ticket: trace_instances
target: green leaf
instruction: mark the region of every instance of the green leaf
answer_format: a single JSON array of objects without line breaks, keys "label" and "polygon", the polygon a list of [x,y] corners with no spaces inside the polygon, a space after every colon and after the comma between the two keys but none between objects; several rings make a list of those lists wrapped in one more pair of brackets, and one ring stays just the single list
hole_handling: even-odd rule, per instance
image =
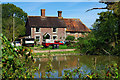
[{"label": "green leaf", "polygon": [[13,59],[13,56],[8,56],[8,58],[9,60]]}]

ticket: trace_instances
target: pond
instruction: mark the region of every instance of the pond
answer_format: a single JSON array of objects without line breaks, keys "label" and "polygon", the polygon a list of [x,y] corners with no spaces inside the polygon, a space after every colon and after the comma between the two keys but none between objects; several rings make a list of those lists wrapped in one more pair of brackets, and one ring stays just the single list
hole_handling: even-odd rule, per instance
[{"label": "pond", "polygon": [[48,77],[45,75],[49,72],[46,72],[46,66],[49,64],[47,64],[49,60],[51,60],[51,64],[53,68],[53,70],[56,72],[52,73],[51,72],[51,77],[49,78],[62,78],[62,77],[64,74],[64,70],[69,70],[73,71],[71,70],[78,68],[76,67],[80,67],[81,73],[83,77],[87,75],[85,74],[88,74],[91,70],[93,71],[97,70],[101,70],[105,68],[105,66],[110,64],[117,63],[119,67],[120,65],[120,58],[117,56],[104,56],[88,55],[82,55],[84,56],[76,55],[69,55],[65,56],[66,55],[62,56],[58,56],[42,57],[37,57],[36,60],[36,64],[35,62],[36,67],[40,67],[39,68],[38,72],[37,70],[35,74],[36,76],[33,78],[39,78]]}]

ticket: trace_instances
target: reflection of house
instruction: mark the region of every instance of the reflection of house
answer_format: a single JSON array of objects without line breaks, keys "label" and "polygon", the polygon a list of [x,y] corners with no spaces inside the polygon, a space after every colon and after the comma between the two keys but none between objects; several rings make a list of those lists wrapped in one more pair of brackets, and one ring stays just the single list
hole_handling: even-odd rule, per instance
[{"label": "reflection of house", "polygon": [[52,39],[61,40],[65,40],[66,36],[68,35],[72,35],[76,37],[76,38],[84,36],[80,33],[90,32],[90,30],[79,20],[81,19],[71,19],[63,18],[62,15],[62,11],[58,11],[58,17],[51,17],[45,16],[45,9],[41,9],[41,16],[28,16],[28,18],[26,24],[26,35],[31,36],[31,37],[39,40],[40,44],[42,43],[43,39]]},{"label": "reflection of house", "polygon": [[[49,60],[52,60],[51,65],[52,63],[53,70],[59,71],[58,72],[58,77],[61,77],[62,76],[62,72],[64,69],[68,69],[77,67],[77,64],[79,64],[78,59],[78,57],[74,56],[71,57],[71,56],[52,56],[48,58],[41,58],[39,59],[41,60],[37,59],[35,64],[33,65],[39,66],[40,63],[41,65],[41,66],[38,72],[39,74],[41,71],[41,77],[45,76],[45,72],[47,68],[46,68],[48,64],[47,64]],[[56,59],[53,58],[55,57]]]}]

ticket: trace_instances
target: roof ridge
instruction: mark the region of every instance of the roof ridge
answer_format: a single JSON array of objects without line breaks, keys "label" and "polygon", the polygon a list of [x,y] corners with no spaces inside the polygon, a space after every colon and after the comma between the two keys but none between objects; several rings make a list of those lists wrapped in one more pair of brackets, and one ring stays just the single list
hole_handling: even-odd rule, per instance
[{"label": "roof ridge", "polygon": [[[74,19],[81,20],[79,18],[62,18],[65,19]],[[57,16],[44,16],[47,17],[52,17],[59,18]],[[40,16],[27,16],[30,17],[42,17]]]},{"label": "roof ridge", "polygon": [[[43,17],[41,16],[27,16],[30,17]],[[53,17],[58,18],[55,16],[44,16],[47,17]]]},{"label": "roof ridge", "polygon": [[74,19],[81,20],[79,18],[62,18],[65,19]]}]

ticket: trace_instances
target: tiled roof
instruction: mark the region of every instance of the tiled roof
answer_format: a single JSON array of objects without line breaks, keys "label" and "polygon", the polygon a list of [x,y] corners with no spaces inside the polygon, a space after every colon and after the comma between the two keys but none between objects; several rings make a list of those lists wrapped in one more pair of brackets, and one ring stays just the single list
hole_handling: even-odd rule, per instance
[{"label": "tiled roof", "polygon": [[28,16],[28,20],[30,27],[46,27],[44,28],[49,27],[54,27],[59,28],[66,27],[66,25],[64,21],[65,20],[59,19],[57,18],[59,17],[43,17],[43,18],[40,16]]},{"label": "tiled roof", "polygon": [[90,29],[85,26],[80,20],[81,19],[68,19],[64,18],[64,20],[67,26],[67,31],[72,32],[90,32]]},{"label": "tiled roof", "polygon": [[49,27],[54,28],[54,27],[59,28],[63,28],[61,27],[66,28],[68,28],[66,30],[70,32],[90,32],[90,29],[85,26],[80,20],[81,19],[73,19],[65,18],[51,17],[43,17],[43,18],[40,16],[28,16],[28,22],[31,28],[32,27],[45,27],[45,28]]}]

